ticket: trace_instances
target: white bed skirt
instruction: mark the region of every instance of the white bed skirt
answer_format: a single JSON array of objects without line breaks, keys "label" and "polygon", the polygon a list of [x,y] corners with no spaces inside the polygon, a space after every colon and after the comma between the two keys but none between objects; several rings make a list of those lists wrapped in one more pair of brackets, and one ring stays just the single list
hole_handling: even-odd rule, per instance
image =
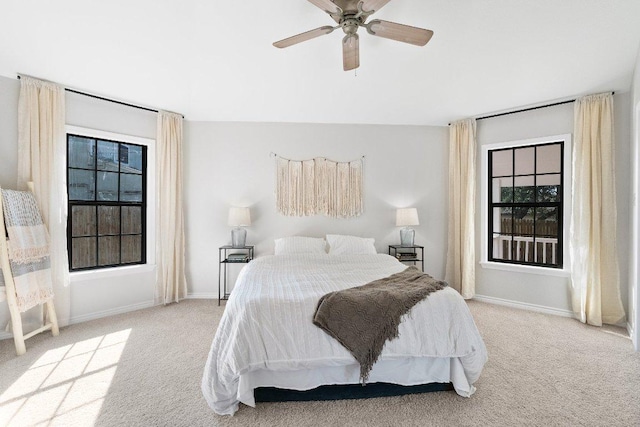
[{"label": "white bed skirt", "polygon": [[[285,389],[301,391],[308,390],[324,385],[359,384],[360,364],[354,363],[346,366],[330,366],[313,369],[307,369],[283,372],[259,369],[240,375],[235,406],[232,402],[222,402],[213,409],[217,413],[223,415],[231,415],[238,410],[238,401],[255,408],[254,389],[261,387],[274,387]],[[432,383],[452,383],[457,394],[466,397],[471,396],[475,391],[475,387],[469,383],[462,364],[459,358],[408,358],[410,359],[380,360],[374,366],[370,375],[369,383],[383,382],[409,386]]]}]

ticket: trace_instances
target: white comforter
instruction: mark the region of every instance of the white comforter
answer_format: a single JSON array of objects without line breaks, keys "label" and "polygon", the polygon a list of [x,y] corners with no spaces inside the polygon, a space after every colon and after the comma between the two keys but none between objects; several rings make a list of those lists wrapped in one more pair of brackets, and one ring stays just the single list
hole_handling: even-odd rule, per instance
[{"label": "white comforter", "polygon": [[[285,255],[260,257],[252,261],[242,270],[231,295],[213,341],[202,380],[202,391],[210,407],[218,414],[234,414],[240,401],[254,407],[253,388],[259,386],[283,386],[282,378],[291,377],[291,389],[310,389],[322,384],[357,383],[358,364],[349,352],[333,338],[311,323],[318,299],[329,292],[365,284],[401,271],[406,267],[391,256],[379,254],[341,256],[319,255]],[[455,290],[447,288],[430,295],[407,314],[400,326],[398,339],[387,342],[378,361],[371,372],[370,382],[383,381],[412,386],[430,378],[434,382],[452,382],[459,395],[470,396],[475,389],[472,385],[477,379],[487,358],[486,349],[465,302]],[[354,374],[356,379],[335,380],[335,368]],[[280,380],[274,381],[264,373],[280,375]],[[410,372],[399,372],[399,360]],[[332,370],[334,374],[309,374]],[[388,377],[400,373],[396,381]]]}]

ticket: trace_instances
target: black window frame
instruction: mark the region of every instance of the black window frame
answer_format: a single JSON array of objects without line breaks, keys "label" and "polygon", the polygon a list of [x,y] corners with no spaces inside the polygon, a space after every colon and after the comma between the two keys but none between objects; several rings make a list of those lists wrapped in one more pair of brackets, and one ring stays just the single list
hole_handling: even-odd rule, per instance
[{"label": "black window frame", "polygon": [[[557,269],[563,269],[564,263],[564,205],[565,199],[564,194],[565,188],[565,140],[554,140],[538,143],[504,147],[488,150],[488,157],[487,161],[488,167],[487,177],[488,199],[488,226],[487,255],[488,261],[492,262]],[[494,208],[512,208],[512,217],[514,214],[514,208],[530,208],[534,209],[549,207],[557,208],[557,235],[556,264],[542,263],[534,261],[523,261],[497,258],[493,257],[493,245],[494,234],[511,235],[512,239],[512,251],[513,249],[513,237],[519,235],[512,229],[511,233],[494,233]],[[558,172],[546,173],[537,173],[537,148],[552,145],[560,145],[560,181],[558,193],[558,200],[554,202],[538,202],[537,182],[537,177],[547,175],[558,175]],[[515,195],[515,177],[533,176],[534,202],[494,202],[493,193],[493,178],[511,178]],[[533,174],[515,174],[515,150],[534,147],[534,157]],[[512,151],[512,175],[493,176],[493,152]],[[535,227],[536,215],[534,215],[533,245],[536,246],[536,238]]]},{"label": "black window frame", "polygon": [[[70,272],[107,269],[116,267],[147,264],[147,165],[148,147],[142,144],[94,136],[87,134],[67,132],[66,137],[66,167],[68,203],[67,230],[67,244],[69,267]],[[116,194],[120,200],[121,192],[121,175],[132,175],[141,176],[142,182],[142,201],[138,202],[130,201],[115,201],[97,200],[98,172],[109,172],[118,174],[118,185]],[[94,200],[70,200],[70,189],[71,181],[70,176],[71,170],[82,170],[94,172]],[[71,137],[95,140],[93,156],[94,162],[94,168],[83,168],[70,165]],[[73,237],[73,206],[91,206],[95,208],[96,227],[95,235]],[[73,238],[95,237],[95,265],[92,266],[73,268]],[[99,234],[99,220],[98,209],[102,206],[120,207],[119,234]],[[118,144],[117,151],[118,171],[106,171],[98,169],[98,141],[103,141]],[[100,265],[99,237],[119,237],[119,248],[118,263]],[[142,152],[141,167],[141,174],[122,171],[122,158],[123,146],[139,146]],[[123,207],[141,207],[141,233],[122,233],[123,222],[122,217]],[[141,249],[140,261],[128,262],[122,262],[122,236],[137,236],[139,235],[141,240],[140,245]],[[127,158],[130,156],[127,149]]]}]

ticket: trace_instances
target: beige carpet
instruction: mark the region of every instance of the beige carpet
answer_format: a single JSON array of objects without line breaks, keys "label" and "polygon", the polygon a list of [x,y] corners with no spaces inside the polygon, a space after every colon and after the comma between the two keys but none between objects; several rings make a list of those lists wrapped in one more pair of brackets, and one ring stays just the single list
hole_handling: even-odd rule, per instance
[{"label": "beige carpet", "polygon": [[479,381],[476,394],[468,399],[449,392],[360,400],[320,402],[262,403],[254,409],[243,405],[234,417],[217,417],[207,406],[200,392],[201,375],[215,329],[224,308],[211,301],[189,300],[166,307],[158,307],[66,327],[56,339],[43,334],[27,341],[27,355],[16,357],[11,339],[0,342],[0,425],[23,426],[39,425],[84,426],[479,426],[493,425],[502,426],[536,425],[551,426],[640,426],[640,353],[634,353],[624,330],[587,327],[573,320],[501,307],[473,301],[469,304],[489,350],[489,360]]}]

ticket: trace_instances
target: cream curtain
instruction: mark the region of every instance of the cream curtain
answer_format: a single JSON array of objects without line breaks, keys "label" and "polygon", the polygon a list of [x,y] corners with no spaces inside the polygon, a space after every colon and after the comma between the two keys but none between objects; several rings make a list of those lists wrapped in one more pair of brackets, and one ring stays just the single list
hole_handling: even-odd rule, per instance
[{"label": "cream curtain", "polygon": [[449,167],[449,207],[447,263],[445,280],[465,298],[472,298],[475,293],[475,222],[476,160],[476,124],[475,119],[468,119],[450,124]]},{"label": "cream curtain", "polygon": [[336,218],[349,218],[361,215],[364,209],[363,198],[363,168],[361,159],[349,162],[337,162],[322,158],[317,158],[312,160],[298,161],[277,157],[277,163],[276,204],[278,213],[289,216],[309,216],[319,214]]},{"label": "cream curtain", "polygon": [[616,242],[616,204],[614,174],[613,96],[609,94],[600,94],[581,98],[575,102],[574,113],[573,177],[572,182],[573,195],[570,246],[572,278],[571,282],[573,311],[582,322],[600,326],[604,323],[611,324],[619,324],[625,320],[625,315],[621,300]]},{"label": "cream curtain", "polygon": [[157,120],[157,183],[156,256],[157,270],[156,303],[162,303],[167,304],[185,298],[187,293],[187,285],[185,273],[185,246],[182,183],[182,160],[183,120],[181,115],[160,111]]},{"label": "cream curtain", "polygon": [[19,101],[18,156],[18,189],[27,190],[27,182],[32,181],[34,185],[34,191],[44,222],[47,226],[50,236],[50,256],[55,307],[59,325],[64,326],[68,324],[70,313],[69,267],[68,263],[66,230],[67,222],[66,159],[65,116],[65,91],[63,87],[49,82],[42,81],[25,76],[21,78],[21,85]]}]

